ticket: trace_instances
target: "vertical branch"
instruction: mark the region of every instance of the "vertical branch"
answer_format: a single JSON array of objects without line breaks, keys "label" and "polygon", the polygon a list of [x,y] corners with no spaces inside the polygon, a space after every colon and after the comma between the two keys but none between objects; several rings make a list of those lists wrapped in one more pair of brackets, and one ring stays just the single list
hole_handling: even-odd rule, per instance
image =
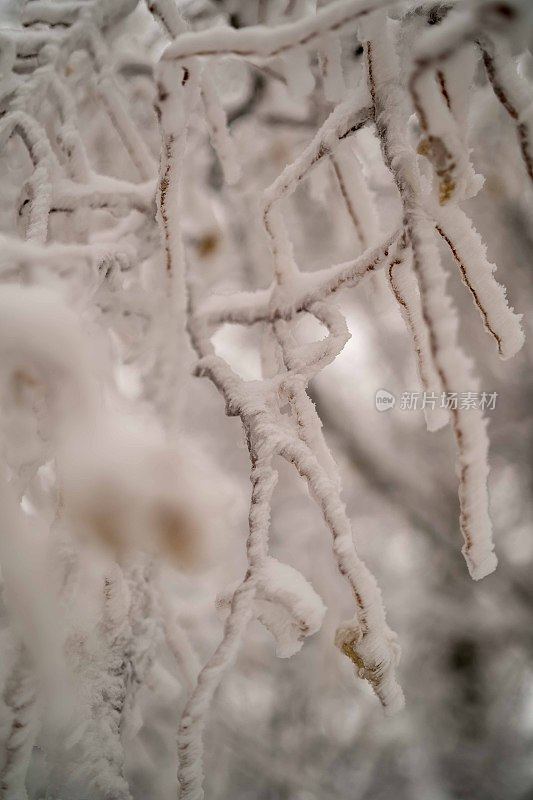
[{"label": "vertical branch", "polygon": [[123,105],[122,99],[116,85],[115,80],[110,74],[105,72],[97,81],[97,93],[132,162],[135,166],[142,181],[146,181],[152,178],[154,169],[154,160],[148,148]]},{"label": "vertical branch", "polygon": [[236,149],[235,143],[229,132],[226,115],[218,96],[216,88],[210,75],[206,70],[202,77],[201,95],[204,107],[205,117],[212,145],[220,161],[226,182],[230,185],[234,184],[239,180],[241,171]]},{"label": "vertical branch", "polygon": [[[418,151],[430,160],[437,174],[439,201],[443,206],[451,200],[461,200],[476,193],[480,187],[470,162],[467,147],[461,136],[454,114],[455,109],[452,105],[452,98],[444,67],[462,54],[472,40],[478,25],[474,8],[451,12],[433,31],[426,33],[416,45],[408,86],[413,106],[418,118],[423,137]],[[462,70],[461,81],[467,91],[471,75],[471,70]]]},{"label": "vertical branch", "polygon": [[507,302],[505,288],[495,280],[493,274],[497,266],[488,261],[486,247],[478,233],[464,212],[459,207],[448,207],[436,211],[436,230],[448,247],[459,270],[464,284],[470,292],[473,302],[481,317],[485,329],[495,342],[501,359],[506,359],[515,355],[524,344],[524,335],[521,325],[521,315],[517,315]]},{"label": "vertical branch", "polygon": [[[229,132],[226,114],[220,102],[214,82],[208,70],[204,69],[201,76],[201,98],[203,103],[205,118],[213,148],[217,154],[223,170],[225,179],[228,184],[236,183],[240,176],[240,167],[234,142]],[[168,37],[173,41],[188,30],[188,25],[179,12],[176,0],[151,0],[148,4],[148,9],[158,21]],[[190,59],[195,65],[196,59]]]},{"label": "vertical branch", "polygon": [[346,183],[345,182],[337,156],[332,156],[331,160],[334,170],[335,175],[345,206],[362,249],[365,249],[367,245],[364,230]]},{"label": "vertical branch", "polygon": [[31,756],[36,733],[36,697],[35,674],[29,663],[29,657],[25,647],[20,645],[18,656],[5,684],[3,700],[11,716],[9,732],[3,745],[3,765],[0,770],[0,800],[27,800],[28,797],[25,786],[26,775]]},{"label": "vertical branch", "polygon": [[51,204],[52,192],[52,172],[56,164],[52,149],[46,133],[31,117],[24,112],[17,110],[5,116],[0,125],[0,145],[15,133],[20,137],[28,152],[34,168],[34,172],[29,182],[30,195],[29,204],[29,215],[26,233],[26,240],[41,244],[47,241],[48,223]]},{"label": "vertical branch", "polygon": [[[424,320],[417,283],[412,271],[412,251],[404,242],[397,246],[396,256],[389,264],[387,272],[388,283],[399,306],[402,317],[411,336],[416,357],[417,367],[422,390],[432,396],[439,397],[442,391],[442,384],[433,362],[428,328]],[[448,423],[448,413],[437,406],[431,408],[428,404],[424,410],[428,430],[435,431]]]},{"label": "vertical branch", "polygon": [[336,178],[344,203],[360,244],[362,252],[369,247],[374,246],[378,238],[378,220],[373,197],[364,175],[362,167],[356,154],[351,151],[348,142],[341,142],[331,158]]},{"label": "vertical branch", "polygon": [[[444,392],[473,390],[476,386],[468,361],[457,344],[457,319],[446,291],[446,280],[434,238],[434,224],[424,207],[428,203],[421,191],[416,158],[405,139],[405,103],[396,81],[397,65],[393,41],[387,20],[379,13],[364,25],[366,59],[369,88],[375,104],[377,129],[380,137],[385,161],[395,180],[402,199],[405,227],[413,252],[413,268],[419,285],[422,315],[427,328],[434,370],[438,374]],[[479,579],[493,571],[497,563],[493,550],[492,527],[489,515],[487,483],[488,469],[487,459],[488,445],[485,420],[477,409],[466,412],[460,408],[450,410],[458,454],[459,494],[461,508],[460,525],[464,541],[463,552],[472,578]]]},{"label": "vertical branch", "polygon": [[192,63],[188,66],[168,64],[161,65],[159,75],[157,112],[161,131],[161,150],[157,196],[157,218],[163,243],[166,295],[167,299],[166,324],[163,329],[164,340],[162,353],[164,376],[162,391],[163,402],[167,404],[166,412],[172,420],[176,411],[175,402],[180,397],[185,371],[187,348],[185,329],[186,296],[185,273],[185,256],[181,228],[180,191],[187,141],[188,122],[198,98],[199,88],[199,74],[197,65]]},{"label": "vertical branch", "polygon": [[49,91],[56,97],[61,119],[61,124],[57,134],[58,144],[65,157],[70,175],[73,180],[85,183],[90,180],[90,170],[88,156],[78,128],[76,122],[76,110],[74,102],[66,87],[54,71],[55,66],[47,67],[49,71]]},{"label": "vertical branch", "polygon": [[294,465],[300,475],[306,482],[322,513],[333,539],[333,548],[339,571],[351,588],[355,603],[355,618],[337,630],[336,643],[357,665],[359,676],[369,681],[387,714],[391,714],[402,708],[404,703],[403,693],[395,677],[395,670],[399,657],[399,649],[396,643],[396,637],[387,624],[380,590],[375,578],[365,564],[359,557],[355,548],[351,526],[337,488],[327,476],[313,453],[300,442],[293,440],[283,442],[279,453],[288,461]]},{"label": "vertical branch", "polygon": [[518,74],[515,61],[509,47],[503,40],[492,39],[486,36],[481,36],[479,41],[483,62],[487,76],[495,95],[513,122],[515,126],[521,153],[529,177],[533,182],[533,136],[531,119],[532,111],[532,100],[530,87]]},{"label": "vertical branch", "polygon": [[244,579],[233,595],[230,612],[225,624],[223,638],[211,658],[200,672],[196,686],[189,699],[181,717],[178,734],[179,772],[180,800],[203,800],[203,750],[202,735],[212,698],[225,672],[235,659],[243,634],[252,615],[252,603],[255,595],[258,572],[267,555],[268,536],[272,495],[277,481],[277,474],[271,467],[271,454],[261,446],[262,453],[256,451],[254,431],[248,430],[250,453],[253,465],[251,474],[252,492],[249,515],[249,533],[247,541],[248,570]]},{"label": "vertical branch", "polygon": [[331,33],[325,35],[320,42],[319,55],[319,60],[324,88],[324,93],[327,99],[332,102],[339,102],[343,99],[346,89],[342,66],[342,45],[339,37]]},{"label": "vertical branch", "polygon": [[132,639],[132,632],[128,617],[131,600],[121,569],[118,565],[114,565],[104,580],[103,603],[103,611],[100,626],[101,639],[105,646],[105,682],[91,711],[96,726],[93,732],[94,741],[85,768],[89,773],[88,777],[94,789],[107,798],[113,797],[119,800],[133,800],[125,776],[125,756],[121,737],[123,717],[131,678],[129,653]]}]

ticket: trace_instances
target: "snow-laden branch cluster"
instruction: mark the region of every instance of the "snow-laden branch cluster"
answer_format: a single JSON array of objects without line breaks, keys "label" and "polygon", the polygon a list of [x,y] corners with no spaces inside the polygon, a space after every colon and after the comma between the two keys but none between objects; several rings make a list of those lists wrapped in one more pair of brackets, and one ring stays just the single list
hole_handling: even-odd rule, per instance
[{"label": "snow-laden branch cluster", "polygon": [[[359,554],[343,500],[339,474],[308,391],[309,382],[339,355],[351,335],[334,296],[383,270],[413,343],[422,390],[436,396],[477,389],[472,366],[459,344],[457,313],[447,289],[442,254],[448,251],[501,359],[515,355],[524,341],[519,317],[508,305],[483,242],[460,204],[482,189],[468,151],[467,108],[477,63],[513,123],[526,171],[533,181],[529,83],[516,65],[532,21],[529,2],[396,3],[385,0],[338,0],[292,18],[278,3],[264,24],[236,29],[223,23],[192,30],[173,0],[149,0],[143,9],[136,0],[8,3],[1,23],[0,148],[7,154],[17,138],[30,159],[13,212],[22,235],[1,234],[0,340],[3,431],[1,567],[10,619],[2,693],[7,721],[1,731],[0,798],[25,797],[25,774],[43,721],[62,733],[49,757],[49,783],[55,793],[91,791],[93,797],[130,799],[123,745],[135,733],[138,690],[148,679],[162,641],[174,656],[189,695],[178,727],[179,789],[181,800],[202,800],[202,735],[213,694],[236,656],[250,619],[257,618],[274,636],[278,656],[292,656],[321,626],[326,606],[306,578],[269,552],[271,511],[280,458],[295,468],[324,518],[337,568],[351,590],[354,616],[338,626],[334,644],[353,662],[357,675],[368,681],[388,714],[402,707],[404,697],[396,677],[400,646],[387,624],[380,588]],[[330,111],[308,143],[258,198],[260,220],[270,252],[272,281],[268,289],[203,295],[188,259],[183,229],[184,179],[190,130],[202,118],[226,183],[239,185],[243,169],[214,77],[224,59],[234,59],[284,85],[300,100],[318,93]],[[208,377],[224,399],[227,415],[241,418],[249,453],[252,485],[244,577],[217,598],[225,618],[223,639],[200,672],[186,635],[172,617],[159,575],[159,556],[171,556],[181,569],[196,562],[198,533],[206,527],[184,454],[171,444],[181,419],[189,340],[196,354],[195,375]],[[456,445],[463,552],[472,578],[481,579],[496,567],[487,492],[488,440],[482,411],[452,408],[427,410],[428,430],[451,426]],[[297,263],[283,207],[318,165],[329,162],[362,251],[355,259],[310,272]],[[148,81],[144,103],[154,102],[160,137],[159,168],[146,132],[133,119],[107,36],[112,27],[138,13],[156,20],[167,42],[155,66],[149,59],[130,62]],[[363,128],[376,138],[402,210],[380,221],[381,242],[367,179],[347,141],[356,144]],[[225,323],[262,328],[262,378],[244,381],[214,349],[214,333]],[[99,173],[81,121],[81,87],[108,122],[132,180]],[[136,401],[120,397],[113,369],[128,364],[142,387]],[[65,671],[68,697],[60,719],[39,707],[43,696],[58,698],[57,676]],[[86,571],[82,549],[102,541],[117,560]],[[303,318],[312,318],[326,331],[323,339],[301,343],[294,330]],[[357,37],[365,53],[355,76],[346,72],[345,45]],[[43,636],[53,637],[66,662],[49,659]],[[50,557],[57,573],[50,584],[46,577]],[[42,603],[37,588],[47,585],[47,599]],[[76,767],[67,774],[61,765],[67,760]],[[40,113],[45,99],[53,113]]]},{"label": "snow-laden branch cluster", "polygon": [[[338,3],[328,5],[315,16],[269,29],[210,30],[178,36],[163,54],[159,75],[163,91],[160,97],[162,128],[166,136],[174,102],[182,115],[195,92],[196,58],[235,55],[257,60],[283,55],[287,81],[306,94],[314,84],[309,52],[322,37],[357,25],[365,50],[366,85],[351,91],[349,99],[338,105],[298,159],[287,167],[263,195],[261,213],[273,260],[274,283],[268,292],[215,298],[191,307],[188,326],[199,358],[196,373],[209,376],[225,399],[227,414],[240,416],[246,432],[252,465],[253,491],[248,546],[249,570],[234,597],[222,644],[204,670],[185,712],[180,730],[181,785],[183,798],[200,798],[199,738],[206,709],[206,698],[212,694],[225,662],[229,663],[250,614],[267,554],[268,510],[274,477],[271,465],[273,454],[287,459],[304,478],[331,531],[339,569],[352,586],[356,611],[353,622],[339,631],[336,642],[353,660],[361,676],[369,680],[386,708],[394,709],[403,701],[393,675],[398,650],[386,623],[376,583],[358,558],[338,490],[338,478],[314,408],[306,392],[309,379],[334,358],[346,341],[346,331],[338,310],[327,301],[330,293],[354,284],[377,267],[387,265],[392,288],[413,338],[424,391],[442,394],[477,385],[469,364],[457,342],[457,321],[440,261],[438,235],[447,243],[501,357],[512,357],[524,342],[519,319],[507,305],[504,290],[494,280],[482,241],[460,208],[448,205],[477,191],[480,185],[466,158],[454,160],[443,143],[446,131],[435,135],[429,125],[439,125],[439,102],[452,114],[452,100],[442,71],[433,68],[453,56],[448,43],[439,60],[416,55],[409,84],[422,131],[430,143],[419,148],[435,165],[434,189],[424,183],[417,155],[406,134],[410,110],[406,88],[397,78],[403,73],[394,49],[403,35],[402,24],[388,19],[386,12],[372,11],[386,4]],[[373,122],[386,163],[396,183],[403,207],[402,231],[392,233],[379,250],[368,253],[352,265],[333,266],[310,276],[302,273],[296,263],[279,204],[321,159],[334,157],[340,140]],[[479,580],[496,566],[488,508],[486,424],[479,411],[469,415],[454,407],[447,413],[428,415],[428,426],[433,430],[450,421],[457,445],[463,552],[472,577]],[[216,353],[209,339],[222,322],[266,323],[265,337],[274,369],[260,383],[244,383]],[[290,329],[303,313],[314,315],[329,332],[322,342],[296,346]],[[512,8],[508,16],[502,9],[487,26],[505,29],[507,20],[525,9]],[[288,402],[291,424],[288,431],[280,412]],[[482,8],[473,16],[482,35]],[[188,124],[184,116],[176,140]],[[342,172],[336,160],[335,169],[342,182]],[[449,37],[447,28],[435,36]]]}]

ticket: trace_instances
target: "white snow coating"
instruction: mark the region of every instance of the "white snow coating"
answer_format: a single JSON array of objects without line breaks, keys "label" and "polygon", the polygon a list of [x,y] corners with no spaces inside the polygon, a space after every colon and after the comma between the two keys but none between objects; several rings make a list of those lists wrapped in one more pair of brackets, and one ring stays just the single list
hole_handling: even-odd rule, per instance
[{"label": "white snow coating", "polygon": [[[307,580],[294,568],[268,556],[257,571],[257,585],[253,607],[255,616],[271,633],[276,641],[276,655],[281,658],[287,658],[298,652],[302,647],[305,638],[314,634],[320,629],[326,610],[324,603]],[[218,608],[229,607],[237,586],[229,588],[216,599]]]}]

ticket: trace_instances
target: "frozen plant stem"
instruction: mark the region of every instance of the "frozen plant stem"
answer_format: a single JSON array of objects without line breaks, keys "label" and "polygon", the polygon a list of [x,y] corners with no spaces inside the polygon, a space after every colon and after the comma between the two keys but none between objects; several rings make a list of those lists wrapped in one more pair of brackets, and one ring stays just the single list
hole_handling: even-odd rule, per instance
[{"label": "frozen plant stem", "polygon": [[[445,287],[446,280],[435,241],[434,224],[426,212],[415,155],[404,137],[406,119],[402,112],[405,102],[395,78],[398,68],[394,53],[394,40],[386,16],[377,15],[363,27],[369,90],[374,102],[377,131],[381,141],[384,159],[392,173],[402,200],[405,233],[412,247],[414,272],[418,283],[423,323],[427,331],[432,368],[438,376],[443,392],[460,391],[460,387],[475,385],[467,360],[457,344],[457,320]],[[463,551],[471,576],[477,580],[495,569],[496,559],[493,551],[492,528],[488,508],[487,476],[488,472],[486,423],[477,409],[469,418],[460,408],[449,410],[458,453],[459,495],[461,510],[460,521],[464,542]]]}]

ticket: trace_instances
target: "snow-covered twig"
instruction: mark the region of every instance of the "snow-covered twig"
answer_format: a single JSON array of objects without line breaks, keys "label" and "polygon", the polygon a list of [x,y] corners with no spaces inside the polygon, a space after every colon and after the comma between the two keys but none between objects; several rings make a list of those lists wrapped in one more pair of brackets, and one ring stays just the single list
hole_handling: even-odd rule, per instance
[{"label": "snow-covered twig", "polygon": [[[411,248],[403,240],[397,246],[398,250],[396,256],[388,266],[388,281],[394,296],[399,306],[403,318],[412,338],[414,351],[416,355],[418,371],[422,388],[426,395],[432,397],[439,397],[443,390],[441,380],[433,362],[428,327],[424,322],[421,302],[416,279],[413,273]],[[424,409],[428,430],[433,431],[437,430],[448,423],[448,414],[446,410],[429,405]]]},{"label": "snow-covered twig", "polygon": [[516,314],[507,304],[505,288],[496,282],[493,276],[496,266],[488,261],[485,245],[469,219],[459,207],[446,207],[435,211],[437,231],[447,245],[460,271],[462,280],[469,291],[482,319],[486,330],[496,342],[499,355],[504,359],[514,356],[523,345],[524,337],[520,322],[522,316]]},{"label": "snow-covered twig", "polygon": [[[397,67],[390,24],[382,15],[375,15],[364,30],[369,89],[375,105],[376,125],[381,141],[385,161],[392,173],[402,200],[406,234],[413,251],[413,267],[420,292],[422,317],[429,337],[432,368],[438,376],[444,392],[463,391],[462,386],[476,386],[469,363],[457,343],[457,317],[445,288],[446,280],[436,245],[434,225],[426,210],[427,200],[423,197],[415,155],[405,140],[405,117],[402,111],[403,101],[396,82]],[[493,551],[492,530],[488,507],[487,477],[488,473],[486,424],[477,408],[469,417],[459,408],[451,408],[450,413],[458,453],[459,495],[461,507],[460,521],[464,542],[463,551],[471,576],[478,580],[493,571],[497,562]]]},{"label": "snow-covered twig", "polygon": [[462,141],[446,89],[442,66],[453,59],[470,44],[479,46],[488,78],[495,94],[515,124],[521,152],[529,177],[533,179],[533,163],[529,114],[531,99],[525,83],[517,73],[508,38],[520,37],[521,25],[527,30],[529,11],[524,1],[496,3],[484,0],[477,4],[452,11],[444,22],[423,37],[417,47],[409,83],[411,98],[425,139],[421,143],[421,152],[432,160],[439,182],[440,201],[444,205],[453,197],[460,199],[477,190],[465,145]]},{"label": "snow-covered twig", "polygon": [[505,39],[501,37],[482,35],[479,40],[483,61],[488,79],[497,98],[515,125],[521,153],[529,178],[533,181],[533,133],[532,126],[533,100],[530,89],[524,79],[518,74],[516,64],[509,46]]},{"label": "snow-covered twig", "polygon": [[270,28],[260,27],[244,29],[220,28],[185,34],[168,46],[162,57],[166,60],[180,61],[193,56],[209,56],[234,55],[249,58],[272,58],[286,53],[296,48],[314,48],[319,47],[324,36],[329,33],[338,34],[354,27],[359,18],[366,16],[375,10],[391,4],[391,0],[338,0],[321,9],[314,15]]}]

